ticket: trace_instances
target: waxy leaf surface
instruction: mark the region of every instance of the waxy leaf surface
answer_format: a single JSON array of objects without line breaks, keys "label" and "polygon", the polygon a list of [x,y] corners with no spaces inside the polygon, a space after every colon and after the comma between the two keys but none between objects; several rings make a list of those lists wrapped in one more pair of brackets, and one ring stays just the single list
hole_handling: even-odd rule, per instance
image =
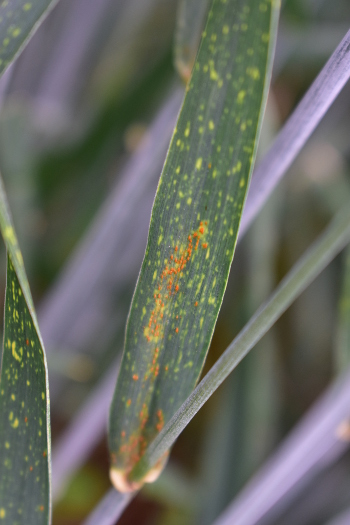
[{"label": "waxy leaf surface", "polygon": [[49,401],[46,360],[21,255],[10,216],[4,190],[0,180],[0,227],[7,249],[7,271],[4,322],[4,341],[1,362],[0,391],[0,523],[5,525],[47,525],[50,521],[50,469],[49,465],[50,453]]},{"label": "waxy leaf surface", "polygon": [[278,17],[278,5],[268,0],[214,0],[202,41],[161,177],[152,213],[147,247],[128,320],[124,353],[110,414],[109,443],[112,463],[111,478],[119,490],[130,490],[136,487],[128,478],[131,471],[143,455],[147,447],[194,388],[202,369],[221,304],[236,244],[239,225],[254,159],[268,88]]}]

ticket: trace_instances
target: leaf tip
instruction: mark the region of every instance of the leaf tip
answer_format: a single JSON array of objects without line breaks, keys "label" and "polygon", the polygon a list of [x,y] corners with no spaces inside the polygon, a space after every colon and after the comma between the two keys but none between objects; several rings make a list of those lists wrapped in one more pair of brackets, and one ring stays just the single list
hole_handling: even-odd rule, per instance
[{"label": "leaf tip", "polygon": [[144,483],[152,483],[156,481],[162,472],[167,462],[169,455],[168,450],[158,461],[155,466],[151,468],[141,480],[132,480],[129,478],[130,470],[126,471],[122,469],[111,466],[110,471],[110,479],[115,489],[122,493],[130,493],[140,489]]},{"label": "leaf tip", "polygon": [[110,478],[111,482],[115,489],[122,493],[130,493],[140,489],[143,484],[142,482],[130,481],[127,477],[126,473],[122,469],[118,469],[114,467],[110,467]]}]

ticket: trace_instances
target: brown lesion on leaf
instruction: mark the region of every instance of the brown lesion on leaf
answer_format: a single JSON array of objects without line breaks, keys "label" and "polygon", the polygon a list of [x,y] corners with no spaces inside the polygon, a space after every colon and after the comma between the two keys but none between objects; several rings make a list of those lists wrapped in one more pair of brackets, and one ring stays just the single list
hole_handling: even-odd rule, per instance
[{"label": "brown lesion on leaf", "polygon": [[[208,225],[207,221],[201,221],[198,228],[187,237],[187,242],[179,246],[175,245],[160,275],[156,284],[153,296],[153,307],[147,324],[144,328],[144,336],[148,342],[156,345],[154,351],[152,361],[144,377],[144,381],[150,378],[154,379],[158,376],[159,370],[158,358],[159,354],[159,346],[160,342],[164,337],[165,322],[169,316],[169,307],[176,295],[181,293],[181,279],[186,268],[189,263],[193,258],[201,243],[202,248],[208,248],[208,243],[204,242]],[[179,328],[175,326],[175,333],[179,333]]]},{"label": "brown lesion on leaf", "polygon": [[[176,296],[182,292],[182,278],[188,265],[195,255],[197,251],[208,246],[206,239],[209,224],[205,221],[201,221],[197,229],[188,235],[185,242],[176,244],[173,248],[155,284],[152,309],[147,324],[143,330],[143,334],[150,346],[150,360],[145,373],[141,378],[143,387],[145,381],[149,380],[154,381],[157,377],[160,371],[159,357],[161,349],[161,341],[164,337],[166,323],[172,314],[170,308]],[[143,402],[141,409],[137,417],[136,429],[130,435],[126,429],[120,431],[121,443],[119,448],[111,457],[111,465],[110,475],[113,485],[121,492],[131,492],[140,488],[144,482],[153,482],[159,475],[165,464],[168,453],[153,467],[141,481],[130,480],[131,472],[145,454],[148,445],[163,428],[165,424],[164,411],[158,407],[154,415],[149,415],[147,402]],[[137,382],[141,376],[133,371],[131,375],[133,382]],[[179,334],[179,326],[174,326],[174,334]],[[130,398],[126,402],[126,408],[131,406],[132,402]],[[165,373],[170,369],[167,363],[164,367]],[[182,319],[177,314],[176,320]]]}]

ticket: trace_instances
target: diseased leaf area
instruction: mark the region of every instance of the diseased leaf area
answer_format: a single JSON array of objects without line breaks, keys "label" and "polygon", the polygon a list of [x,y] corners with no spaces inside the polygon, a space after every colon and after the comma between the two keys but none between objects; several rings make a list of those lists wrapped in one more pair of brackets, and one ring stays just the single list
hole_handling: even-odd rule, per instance
[{"label": "diseased leaf area", "polygon": [[33,0],[29,1],[23,0],[2,0],[0,4],[0,74],[13,59],[28,37],[37,22],[46,10],[54,0]]},{"label": "diseased leaf area", "polygon": [[127,477],[150,443],[193,389],[200,375],[220,308],[237,239],[238,229],[256,148],[256,139],[260,128],[262,109],[265,103],[270,54],[270,30],[278,11],[269,0],[214,0],[187,92],[160,181],[152,213],[148,242],[127,325],[124,355],[111,409],[109,438],[112,466],[112,478]]},{"label": "diseased leaf area", "polygon": [[49,520],[49,475],[47,442],[45,369],[43,352],[16,274],[11,261],[8,256],[6,297],[5,304],[5,323],[0,386],[0,523],[11,525],[31,524],[36,525],[47,524]]}]

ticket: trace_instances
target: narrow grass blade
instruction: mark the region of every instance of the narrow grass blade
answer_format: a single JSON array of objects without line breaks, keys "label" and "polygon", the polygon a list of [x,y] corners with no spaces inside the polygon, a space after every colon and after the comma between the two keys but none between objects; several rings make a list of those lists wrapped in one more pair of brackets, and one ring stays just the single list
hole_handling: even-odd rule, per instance
[{"label": "narrow grass blade", "polygon": [[83,525],[114,525],[132,499],[134,495],[130,494],[122,494],[114,489],[110,489],[86,520],[85,520]]},{"label": "narrow grass blade", "polygon": [[[333,383],[290,433],[276,452],[258,472],[215,523],[215,525],[253,525],[275,523],[279,523],[284,510],[293,504],[294,499],[304,492],[306,487],[324,471],[339,460],[349,448],[350,386],[350,375],[349,371]],[[349,521],[340,521],[338,525],[349,524]]]},{"label": "narrow grass blade", "polygon": [[338,515],[330,521],[328,521],[326,525],[348,525],[350,522],[350,509],[346,509],[345,511]]},{"label": "narrow grass blade", "polygon": [[[129,479],[129,474],[150,443],[194,388],[203,365],[221,304],[236,243],[240,219],[255,155],[269,84],[279,9],[279,3],[229,0],[214,0],[197,59],[163,170],[153,208],[146,252],[127,323],[124,355],[110,414],[109,442],[112,466],[111,477],[117,488],[132,491],[138,484]],[[152,472],[147,474],[147,480],[155,479],[166,456]]]},{"label": "narrow grass blade", "polygon": [[7,0],[0,3],[0,39],[2,43],[0,47],[0,75],[19,53],[25,45],[42,20],[48,9],[54,6],[57,0]]},{"label": "narrow grass blade", "polygon": [[175,65],[180,76],[186,83],[189,80],[201,39],[201,34],[204,28],[206,17],[211,1],[209,0],[181,0],[178,7],[176,32],[175,35]]},{"label": "narrow grass blade", "polygon": [[274,143],[254,172],[251,185],[241,223],[240,236],[242,236],[267,199],[274,188],[293,162],[304,145],[342,89],[350,77],[350,30],[345,36],[324,67],[278,135]]},{"label": "narrow grass blade", "polygon": [[339,373],[341,372],[350,366],[350,248],[347,249],[344,255],[344,265],[343,276],[342,291],[339,306],[339,314],[336,348],[336,367]]},{"label": "narrow grass blade", "polygon": [[5,525],[47,525],[50,521],[50,442],[48,376],[43,344],[40,336],[29,287],[24,268],[21,254],[11,220],[3,187],[0,180],[0,226],[8,254],[4,331],[4,341],[1,365],[0,392],[0,518]]},{"label": "narrow grass blade", "polygon": [[[267,456],[275,439],[277,406],[281,397],[278,390],[279,383],[276,377],[276,343],[273,330],[270,330],[241,364],[237,374],[231,374],[216,394],[217,409],[208,420],[208,429],[201,457],[203,488],[200,499],[198,523],[202,525],[211,525],[231,501],[233,497]],[[273,291],[275,287],[274,266],[278,242],[278,225],[280,224],[281,198],[280,192],[276,192],[273,197],[273,202],[262,210],[259,220],[253,224],[242,248],[247,250],[243,288],[248,306],[242,307],[246,315],[252,314]],[[234,327],[233,311],[228,308],[223,319],[221,311],[221,322]],[[242,305],[243,301],[236,295],[235,302]]]},{"label": "narrow grass blade", "polygon": [[259,309],[197,387],[150,445],[135,468],[134,477],[140,477],[158,462],[198,411],[237,365],[261,338],[273,325],[282,314],[302,292],[345,246],[350,240],[350,212],[348,208],[338,213],[326,230],[304,255],[283,280],[269,300]]}]

